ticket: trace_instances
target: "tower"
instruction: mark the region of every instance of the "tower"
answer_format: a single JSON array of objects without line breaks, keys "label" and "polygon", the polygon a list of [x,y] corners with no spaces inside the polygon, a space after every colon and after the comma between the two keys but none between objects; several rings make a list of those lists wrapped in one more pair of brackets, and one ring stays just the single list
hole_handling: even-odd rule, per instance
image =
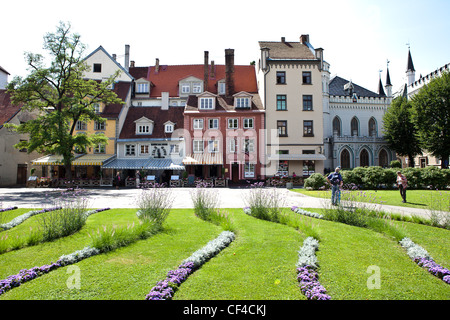
[{"label": "tower", "polygon": [[407,85],[410,86],[415,80],[415,71],[411,55],[410,48],[408,51],[408,52],[407,71],[406,69],[407,81]]},{"label": "tower", "polygon": [[385,88],[386,90],[386,94],[388,98],[391,98],[392,96],[392,85],[390,77],[389,68],[389,61],[387,61],[387,66],[386,83]]}]

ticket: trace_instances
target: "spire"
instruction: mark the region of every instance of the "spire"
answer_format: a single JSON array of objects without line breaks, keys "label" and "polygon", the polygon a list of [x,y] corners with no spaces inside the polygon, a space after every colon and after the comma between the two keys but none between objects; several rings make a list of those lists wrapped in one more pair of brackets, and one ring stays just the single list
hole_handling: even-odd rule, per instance
[{"label": "spire", "polygon": [[[387,66],[386,82],[386,86],[392,86],[390,76],[389,70],[389,66]],[[389,65],[389,60],[388,63]]]},{"label": "spire", "polygon": [[410,71],[414,72],[415,71],[411,55],[410,48],[408,51],[408,57],[407,68],[407,72]]},{"label": "spire", "polygon": [[387,96],[386,95],[384,91],[383,86],[381,79],[381,74],[382,70],[380,70],[379,83],[378,88],[378,92],[379,96],[383,97]]}]

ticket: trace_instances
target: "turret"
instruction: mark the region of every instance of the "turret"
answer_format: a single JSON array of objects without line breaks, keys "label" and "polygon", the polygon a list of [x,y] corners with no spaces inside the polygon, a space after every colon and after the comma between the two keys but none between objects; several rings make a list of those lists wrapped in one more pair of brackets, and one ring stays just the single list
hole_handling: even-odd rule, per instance
[{"label": "turret", "polygon": [[408,50],[408,54],[407,69],[406,73],[407,77],[407,82],[408,86],[409,86],[415,82],[415,71],[412,59],[410,50]]}]

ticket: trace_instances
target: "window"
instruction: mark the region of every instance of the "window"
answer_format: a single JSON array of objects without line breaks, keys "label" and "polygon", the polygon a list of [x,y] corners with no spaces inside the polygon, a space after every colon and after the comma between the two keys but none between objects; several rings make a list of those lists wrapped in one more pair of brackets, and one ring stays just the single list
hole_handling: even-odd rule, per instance
[{"label": "window", "polygon": [[312,84],[311,73],[312,72],[303,72],[302,75],[303,80],[303,84]]},{"label": "window", "polygon": [[193,143],[193,152],[195,153],[199,153],[203,152],[204,149],[203,140],[194,140]]},{"label": "window", "polygon": [[179,145],[177,144],[171,144],[170,147],[170,152],[171,154],[178,153],[180,152]]},{"label": "window", "polygon": [[277,121],[277,125],[278,135],[280,137],[286,137],[288,136],[287,131],[287,121]]},{"label": "window", "polygon": [[238,129],[238,119],[228,119],[228,129]]},{"label": "window", "polygon": [[367,150],[365,149],[363,149],[360,154],[360,166],[363,167],[368,166],[370,165],[369,160],[369,154]]},{"label": "window", "polygon": [[341,136],[341,123],[340,119],[336,116],[333,120],[332,127],[333,125],[333,135],[335,135],[339,137]]},{"label": "window", "polygon": [[149,84],[147,83],[138,83],[137,86],[137,93],[148,93],[149,91]]},{"label": "window", "polygon": [[251,178],[255,177],[255,164],[251,163],[245,163],[244,166],[244,177],[247,178]]},{"label": "window", "polygon": [[304,120],[303,123],[303,129],[304,127],[303,136],[306,137],[312,137],[314,136],[313,129],[313,121],[309,120]]},{"label": "window", "polygon": [[231,138],[229,141],[229,152],[231,153],[235,153],[237,149],[237,140],[235,138]]},{"label": "window", "polygon": [[106,151],[105,144],[99,144],[94,147],[94,153],[98,154],[102,154],[106,153]]},{"label": "window", "polygon": [[218,88],[219,94],[223,94],[227,93],[225,92],[226,88],[225,90],[226,86],[225,88],[225,82],[219,82],[219,90]]},{"label": "window", "polygon": [[208,152],[212,153],[219,152],[219,141],[217,140],[209,140],[208,143]]},{"label": "window", "polygon": [[372,117],[369,121],[368,125],[369,131],[369,136],[371,137],[375,137],[377,136],[376,123],[375,119]]},{"label": "window", "polygon": [[276,74],[276,83],[279,84],[286,84],[286,75],[284,71],[278,71]]},{"label": "window", "polygon": [[254,139],[245,139],[244,142],[244,152],[246,153],[250,153],[255,151],[254,144]]},{"label": "window", "polygon": [[196,129],[203,129],[203,119],[194,119],[193,122],[193,128]]},{"label": "window", "polygon": [[218,129],[219,127],[219,120],[217,119],[209,119],[208,122],[209,123],[208,128],[211,129]]},{"label": "window", "polygon": [[354,136],[359,136],[359,125],[358,120],[355,116],[353,119],[352,117],[351,124],[351,135]]},{"label": "window", "polygon": [[81,121],[77,121],[76,126],[76,130],[86,130],[87,126],[86,122]]},{"label": "window", "polygon": [[94,124],[94,130],[105,130],[105,122],[103,122],[95,121]]},{"label": "window", "polygon": [[254,118],[245,118],[244,120],[243,118],[243,123],[244,129],[250,129],[254,128],[253,119]]},{"label": "window", "polygon": [[250,99],[248,98],[236,98],[236,108],[249,108],[250,106],[250,102],[249,104]]},{"label": "window", "polygon": [[200,98],[200,109],[213,109],[214,107],[214,98]]},{"label": "window", "polygon": [[150,132],[150,125],[138,125],[138,132],[136,133],[141,134],[149,134]]},{"label": "window", "polygon": [[277,174],[280,175],[285,175],[287,176],[289,172],[289,161],[285,160],[283,161],[279,161],[278,163]]},{"label": "window", "polygon": [[312,111],[313,109],[313,99],[312,95],[303,95],[303,111]]},{"label": "window", "polygon": [[94,112],[98,114],[99,112],[100,114],[100,105],[97,103],[95,103],[93,104]]},{"label": "window", "polygon": [[277,109],[278,111],[282,111],[287,110],[287,105],[286,101],[287,99],[286,95],[277,95]]},{"label": "window", "polygon": [[93,72],[96,73],[100,73],[102,70],[102,65],[97,63],[94,63],[93,66]]},{"label": "window", "polygon": [[165,127],[165,133],[172,133],[174,130],[174,125],[172,124],[166,124]]},{"label": "window", "polygon": [[183,84],[182,87],[182,93],[190,93],[190,85],[186,84]]},{"label": "window", "polygon": [[202,91],[202,84],[200,82],[196,82],[194,83],[193,84],[193,93],[201,93]]},{"label": "window", "polygon": [[140,145],[140,153],[141,155],[145,155],[149,154],[149,145]]},{"label": "window", "polygon": [[125,156],[135,156],[136,154],[135,145],[130,144],[126,144],[128,145],[125,145]]}]

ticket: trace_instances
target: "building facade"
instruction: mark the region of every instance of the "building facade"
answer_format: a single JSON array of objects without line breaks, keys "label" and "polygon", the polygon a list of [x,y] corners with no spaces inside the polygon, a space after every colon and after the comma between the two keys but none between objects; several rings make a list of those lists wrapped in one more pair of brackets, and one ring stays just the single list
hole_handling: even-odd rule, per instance
[{"label": "building facade", "polygon": [[282,38],[280,42],[259,41],[261,57],[256,67],[257,69],[259,88],[266,114],[266,130],[265,135],[266,155],[265,172],[266,176],[294,176],[307,177],[316,172],[323,173],[326,158],[324,154],[323,125],[323,104],[326,81],[324,81],[329,74],[329,65],[324,60],[322,47],[316,49],[310,44],[309,35],[302,35],[299,42],[289,42]]}]

